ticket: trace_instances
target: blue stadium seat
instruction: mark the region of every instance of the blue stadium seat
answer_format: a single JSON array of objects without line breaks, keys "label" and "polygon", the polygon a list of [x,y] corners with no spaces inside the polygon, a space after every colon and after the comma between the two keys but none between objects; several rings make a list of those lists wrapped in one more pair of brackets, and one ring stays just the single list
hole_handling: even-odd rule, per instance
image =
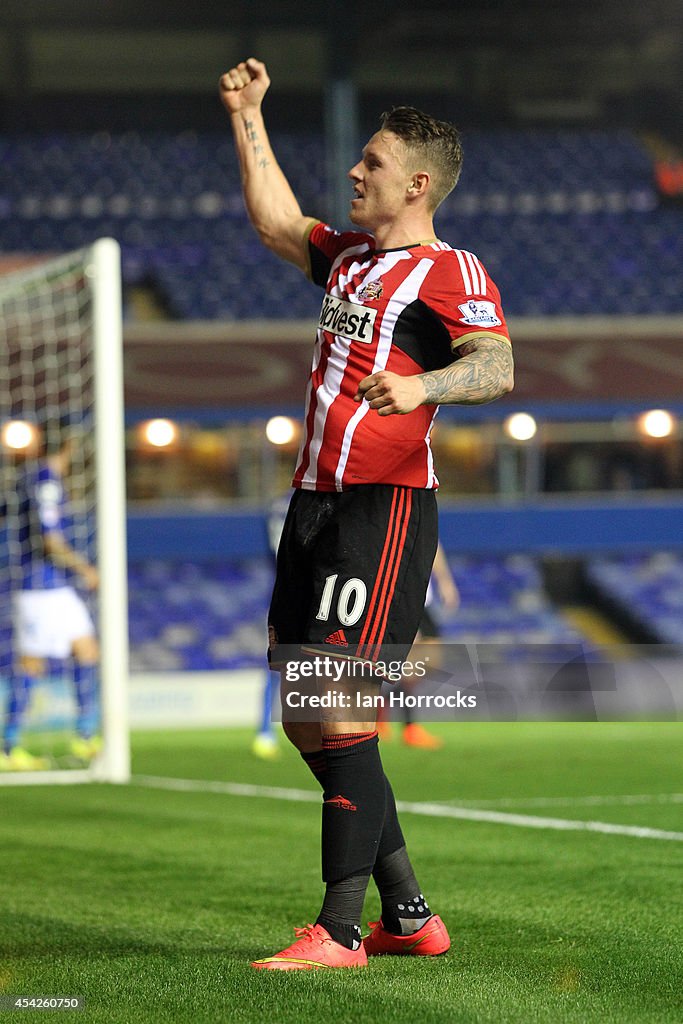
[{"label": "blue stadium seat", "polygon": [[[239,319],[253,317],[255,301],[260,317],[315,317],[320,303],[317,291],[302,284],[300,275],[263,250],[248,224],[241,196],[238,171],[231,140],[221,133],[128,132],[120,134],[0,137],[0,250],[57,252],[84,245],[107,233],[121,241],[126,284],[154,281],[174,317]],[[661,208],[654,188],[651,156],[629,131],[514,131],[467,131],[464,138],[466,158],[461,183],[439,210],[436,229],[447,241],[478,253],[501,288],[509,315],[683,313],[683,211]],[[328,207],[323,138],[274,132],[273,143],[304,209],[322,217]]]},{"label": "blue stadium seat", "polygon": [[683,553],[658,552],[642,554],[614,556],[592,560],[587,569],[588,577],[593,586],[607,599],[638,623],[645,632],[659,642],[679,646],[683,645]]},{"label": "blue stadium seat", "polygon": [[[131,663],[135,670],[221,670],[264,667],[267,641],[265,625],[273,574],[271,561],[267,557],[242,561],[189,564],[153,561],[132,563],[129,570],[129,596]],[[497,559],[454,558],[451,565],[461,593],[461,606],[453,616],[440,614],[444,642],[499,644],[503,658],[521,659],[529,645],[560,645],[582,641],[578,633],[553,609],[543,591],[540,573],[534,560],[523,555]]]}]

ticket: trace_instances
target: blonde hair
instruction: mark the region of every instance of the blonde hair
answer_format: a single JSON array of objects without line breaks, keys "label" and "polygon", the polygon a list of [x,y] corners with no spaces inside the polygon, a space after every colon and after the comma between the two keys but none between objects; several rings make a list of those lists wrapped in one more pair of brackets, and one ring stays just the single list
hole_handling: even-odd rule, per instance
[{"label": "blonde hair", "polygon": [[462,168],[463,154],[459,132],[451,123],[436,119],[411,106],[397,106],[382,114],[380,128],[397,136],[411,152],[424,162],[425,168],[431,172],[430,206],[435,210],[456,185]]}]

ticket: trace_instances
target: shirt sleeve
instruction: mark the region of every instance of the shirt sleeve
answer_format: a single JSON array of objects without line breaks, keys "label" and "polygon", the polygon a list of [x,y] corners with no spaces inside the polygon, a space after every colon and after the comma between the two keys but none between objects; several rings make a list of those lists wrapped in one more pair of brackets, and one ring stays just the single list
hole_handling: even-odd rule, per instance
[{"label": "shirt sleeve", "polygon": [[309,228],[305,239],[308,253],[308,276],[312,282],[324,288],[327,283],[330,272],[335,261],[340,254],[347,250],[359,246],[368,250],[373,244],[372,237],[360,232],[339,232],[328,225],[318,221],[314,221]]},{"label": "shirt sleeve", "polygon": [[434,267],[427,276],[420,293],[420,298],[435,314],[443,324],[451,339],[451,346],[454,351],[470,336],[492,336],[510,342],[509,335],[498,289],[481,262],[474,254],[461,250],[447,250],[435,263]]}]

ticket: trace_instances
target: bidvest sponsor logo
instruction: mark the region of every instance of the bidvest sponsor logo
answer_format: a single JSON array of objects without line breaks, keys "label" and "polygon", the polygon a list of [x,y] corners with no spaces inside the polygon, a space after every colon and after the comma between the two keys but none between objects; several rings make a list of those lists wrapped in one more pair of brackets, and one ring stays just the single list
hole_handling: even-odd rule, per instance
[{"label": "bidvest sponsor logo", "polygon": [[323,300],[319,322],[319,328],[349,339],[369,344],[372,340],[374,323],[377,315],[377,310],[369,309],[351,302],[331,296],[326,294]]}]

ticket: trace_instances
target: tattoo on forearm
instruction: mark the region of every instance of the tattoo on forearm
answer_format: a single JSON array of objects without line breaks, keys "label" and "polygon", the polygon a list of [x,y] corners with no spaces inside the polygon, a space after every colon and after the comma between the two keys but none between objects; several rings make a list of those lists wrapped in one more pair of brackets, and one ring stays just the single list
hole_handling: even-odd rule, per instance
[{"label": "tattoo on forearm", "polygon": [[252,121],[248,120],[244,123],[247,140],[252,144],[252,151],[256,159],[256,166],[263,168],[268,167],[270,162],[267,157],[262,155],[265,151],[264,147],[259,141],[259,137]]},{"label": "tattoo on forearm", "polygon": [[465,343],[460,350],[460,358],[445,368],[419,375],[425,388],[427,404],[483,404],[494,400],[512,389],[513,365],[511,346],[501,339],[484,338]]}]

